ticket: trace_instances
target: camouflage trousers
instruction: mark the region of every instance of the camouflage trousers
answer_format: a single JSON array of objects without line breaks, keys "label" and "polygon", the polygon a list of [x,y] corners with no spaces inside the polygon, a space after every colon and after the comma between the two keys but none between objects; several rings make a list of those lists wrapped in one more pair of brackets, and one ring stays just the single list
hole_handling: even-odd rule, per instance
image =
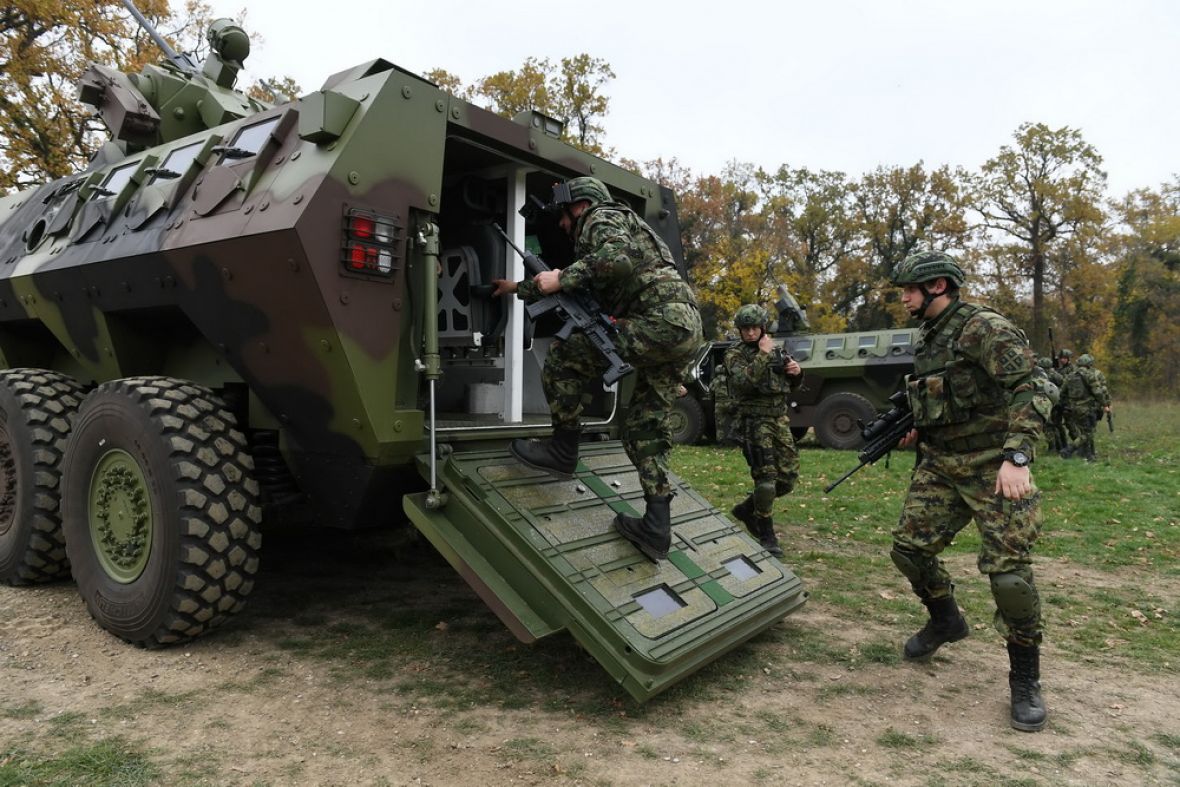
[{"label": "camouflage trousers", "polygon": [[1090,409],[1084,409],[1080,410],[1069,408],[1063,410],[1063,422],[1065,430],[1068,435],[1068,444],[1074,456],[1093,457],[1095,449],[1094,441],[1097,421],[1094,410]]},{"label": "camouflage trousers", "polygon": [[1040,610],[1031,563],[1031,551],[1042,527],[1041,494],[1034,484],[1031,495],[1019,501],[1008,501],[994,491],[998,471],[1002,462],[1001,448],[991,448],[954,454],[923,443],[923,457],[913,472],[909,489],[897,527],[893,532],[894,551],[906,555],[918,576],[908,576],[916,593],[923,598],[945,597],[952,592],[951,578],[938,556],[970,521],[974,520],[982,541],[977,563],[979,572],[987,575],[1014,574],[1026,583],[1032,594],[1031,606],[1036,610],[1031,616],[1017,619],[1005,614],[998,597],[995,627],[1007,640],[1024,645],[1038,644],[1042,636]]},{"label": "camouflage trousers", "polygon": [[[668,478],[668,458],[672,445],[669,415],[688,367],[703,342],[699,311],[691,304],[671,303],[655,306],[623,322],[615,341],[620,357],[635,367],[633,392],[625,405],[620,435],[629,459],[636,466],[645,496],[662,497],[672,493]],[[554,428],[579,429],[587,386],[597,383],[609,365],[584,334],[575,333],[568,340],[553,343],[543,369],[542,381],[549,405]],[[620,385],[625,391],[625,378]]]},{"label": "camouflage trousers", "polygon": [[[772,517],[774,499],[790,493],[794,488],[799,476],[799,457],[790,428],[788,415],[784,413],[778,417],[745,415],[740,421],[742,451],[750,470],[755,489],[753,496],[755,516]],[[773,486],[775,494],[759,494],[759,486],[765,488]]]},{"label": "camouflage trousers", "polygon": [[1052,415],[1049,421],[1045,423],[1044,433],[1049,449],[1055,452],[1064,448],[1068,443],[1065,436],[1065,432],[1062,417],[1062,411],[1060,407],[1055,406],[1052,411]]}]

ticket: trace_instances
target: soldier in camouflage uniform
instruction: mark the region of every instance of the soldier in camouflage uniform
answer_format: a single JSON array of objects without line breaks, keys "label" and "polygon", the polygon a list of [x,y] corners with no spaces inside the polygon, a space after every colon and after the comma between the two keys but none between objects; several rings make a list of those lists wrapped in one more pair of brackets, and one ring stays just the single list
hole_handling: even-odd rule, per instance
[{"label": "soldier in camouflage uniform", "polygon": [[710,384],[710,391],[714,409],[714,419],[716,440],[719,445],[734,445],[740,443],[740,437],[737,433],[738,423],[738,417],[736,411],[736,403],[729,392],[729,383],[726,369],[724,363],[719,363],[714,368]]},{"label": "soldier in camouflage uniform", "polygon": [[1062,449],[1062,457],[1079,456],[1089,461],[1095,460],[1094,435],[1096,424],[1110,408],[1111,401],[1104,375],[1093,367],[1093,357],[1087,353],[1080,356],[1065,381],[1062,393],[1062,407],[1063,417],[1072,441]]},{"label": "soldier in camouflage uniform", "polygon": [[[1045,434],[1049,449],[1054,452],[1058,452],[1067,445],[1062,422],[1061,405],[1055,399],[1050,420],[1046,423]],[[1054,368],[1052,359],[1048,357],[1043,357],[1038,360],[1038,366],[1043,369],[1046,377],[1057,390],[1059,399],[1064,380],[1063,376]]]},{"label": "soldier in camouflage uniform", "polygon": [[779,558],[783,555],[774,530],[773,507],[775,499],[792,492],[799,475],[799,458],[790,429],[787,395],[801,384],[803,370],[794,359],[781,353],[766,330],[771,318],[765,308],[755,304],[747,304],[738,309],[734,320],[742,340],[726,351],[723,361],[730,394],[735,402],[743,453],[750,468],[755,490],[732,510],[732,515],[744,523],[765,550]]},{"label": "soldier in camouflage uniform", "polygon": [[[513,292],[526,301],[559,291],[588,291],[606,313],[616,318],[619,329],[615,342],[620,357],[636,368],[634,389],[623,419],[621,437],[628,456],[637,468],[647,507],[642,518],[618,514],[614,526],[652,560],[666,559],[671,542],[670,508],[672,492],[668,479],[668,456],[672,446],[669,414],[687,369],[704,340],[694,293],[675,268],[673,256],[661,238],[631,208],[613,199],[600,179],[580,176],[554,186],[553,206],[561,211],[560,225],[574,242],[574,262],[564,269],[552,269],[520,283],[494,280],[496,296]],[[544,440],[513,440],[509,450],[525,465],[560,475],[571,476],[577,465],[584,391],[604,374],[608,364],[583,333],[574,333],[568,340],[552,343],[541,379],[551,410],[553,436]]]},{"label": "soldier in camouflage uniform", "polygon": [[1031,550],[1041,528],[1040,494],[1029,474],[1037,443],[1052,405],[1034,383],[1035,360],[1024,334],[1000,313],[958,299],[964,273],[952,256],[928,250],[910,255],[900,264],[891,281],[903,288],[902,303],[922,323],[915,349],[915,372],[907,378],[907,392],[916,427],[901,443],[902,447],[918,443],[919,457],[899,522],[893,533],[892,559],[930,613],[929,623],[905,643],[904,655],[912,659],[928,657],[942,645],[966,638],[969,629],[954,599],[951,579],[938,555],[972,519],[982,536],[977,568],[988,576],[997,610],[994,623],[1006,640],[1010,661],[1011,723],[1017,730],[1034,731],[1043,728],[1047,715],[1040,689],[1039,646],[1042,639],[1040,605],[1031,565]]}]

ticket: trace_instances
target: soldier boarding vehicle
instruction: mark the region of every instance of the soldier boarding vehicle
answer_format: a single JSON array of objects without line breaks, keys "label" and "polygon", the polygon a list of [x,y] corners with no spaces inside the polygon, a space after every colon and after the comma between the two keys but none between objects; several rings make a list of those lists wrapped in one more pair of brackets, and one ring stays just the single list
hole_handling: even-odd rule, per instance
[{"label": "soldier boarding vehicle", "polygon": [[158,647],[200,636],[240,610],[257,581],[263,512],[295,499],[313,506],[318,524],[339,528],[410,522],[431,542],[516,636],[528,643],[565,629],[636,699],[645,700],[779,621],[807,598],[798,578],[678,478],[671,559],[654,566],[611,528],[616,512],[632,513],[642,494],[634,469],[613,437],[630,394],[631,376],[596,392],[586,410],[588,440],[572,482],[531,471],[510,458],[508,440],[549,433],[549,416],[539,377],[558,322],[528,321],[521,302],[490,298],[493,277],[523,278],[522,264],[493,226],[558,267],[570,261],[570,243],[519,214],[532,196],[547,199],[556,180],[594,173],[680,252],[675,197],[666,188],[560,142],[560,124],[535,112],[507,120],[450,95],[421,78],[379,58],[329,77],[319,90],[271,107],[232,89],[250,40],[227,19],[210,29],[212,52],[200,68],[169,50],[169,61],[129,75],[96,64],[82,77],[80,99],[97,109],[112,135],[86,170],[0,200],[0,580],[15,585],[73,577],[91,614],[109,632],[139,646]]}]

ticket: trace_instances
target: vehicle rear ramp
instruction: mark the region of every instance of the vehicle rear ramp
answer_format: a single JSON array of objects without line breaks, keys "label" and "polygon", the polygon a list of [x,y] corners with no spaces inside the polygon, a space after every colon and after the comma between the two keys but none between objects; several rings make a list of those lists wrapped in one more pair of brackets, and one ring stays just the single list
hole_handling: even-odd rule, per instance
[{"label": "vehicle rear ramp", "polygon": [[[642,514],[644,503],[638,477],[619,441],[583,444],[575,479],[559,479],[523,466],[505,448],[465,450],[458,444],[437,464],[438,482],[445,501],[435,506],[428,492],[404,497],[406,514],[520,640],[526,643],[565,629],[636,699],[643,702],[795,611],[808,598],[800,580],[681,479],[671,477],[676,494],[672,503],[673,543],[667,560],[654,565],[613,529],[615,513]],[[429,478],[428,457],[421,456],[418,467]]]}]

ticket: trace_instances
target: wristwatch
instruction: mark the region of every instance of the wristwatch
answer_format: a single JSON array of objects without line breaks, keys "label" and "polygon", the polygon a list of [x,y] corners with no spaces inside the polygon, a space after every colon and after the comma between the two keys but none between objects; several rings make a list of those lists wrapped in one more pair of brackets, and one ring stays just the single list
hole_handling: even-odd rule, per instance
[{"label": "wristwatch", "polygon": [[1032,460],[1030,456],[1019,450],[1010,450],[1004,452],[1004,459],[1010,462],[1015,466],[1020,467],[1025,467],[1029,465]]}]

